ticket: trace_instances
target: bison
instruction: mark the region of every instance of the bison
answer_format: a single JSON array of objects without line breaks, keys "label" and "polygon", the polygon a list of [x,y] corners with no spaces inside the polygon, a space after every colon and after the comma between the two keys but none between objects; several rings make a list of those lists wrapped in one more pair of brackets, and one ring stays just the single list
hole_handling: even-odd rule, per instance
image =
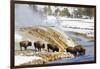
[{"label": "bison", "polygon": [[77,52],[75,48],[73,47],[68,47],[67,49],[66,47],[66,52],[68,52],[74,55],[75,57],[77,54]]},{"label": "bison", "polygon": [[82,45],[78,45],[74,47],[70,47],[66,48],[66,52],[69,52],[75,56],[85,55],[85,49]]},{"label": "bison", "polygon": [[55,52],[59,52],[59,48],[55,45],[51,44],[47,44],[48,53],[50,48],[53,52],[57,51]]},{"label": "bison", "polygon": [[20,41],[19,45],[20,43],[20,48],[22,52],[22,48],[23,46],[26,51],[28,46],[32,46],[32,42],[31,42],[27,40],[25,41]]},{"label": "bison", "polygon": [[85,49],[82,45],[78,45],[74,47],[77,52],[77,55],[85,55]]},{"label": "bison", "polygon": [[41,51],[42,48],[45,48],[45,44],[39,41],[38,41],[34,42],[35,51],[37,48],[39,52],[40,51]]}]

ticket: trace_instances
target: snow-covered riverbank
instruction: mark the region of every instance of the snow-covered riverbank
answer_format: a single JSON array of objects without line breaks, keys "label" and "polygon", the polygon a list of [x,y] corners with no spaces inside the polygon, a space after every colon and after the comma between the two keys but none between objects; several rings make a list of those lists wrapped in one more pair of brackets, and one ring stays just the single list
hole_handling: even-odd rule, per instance
[{"label": "snow-covered riverbank", "polygon": [[33,60],[42,60],[42,58],[37,56],[24,56],[18,55],[16,56],[15,57],[15,65],[20,65]]},{"label": "snow-covered riverbank", "polygon": [[[21,65],[27,65],[34,64],[32,65],[37,64],[45,64],[51,61],[59,60],[65,58],[69,58],[74,57],[72,54],[64,52],[41,52],[31,53],[33,52],[29,53],[28,54],[27,56],[27,52],[23,54],[21,51],[20,54],[15,56],[15,65],[18,65],[16,66]],[[19,52],[18,50],[17,52]]]}]

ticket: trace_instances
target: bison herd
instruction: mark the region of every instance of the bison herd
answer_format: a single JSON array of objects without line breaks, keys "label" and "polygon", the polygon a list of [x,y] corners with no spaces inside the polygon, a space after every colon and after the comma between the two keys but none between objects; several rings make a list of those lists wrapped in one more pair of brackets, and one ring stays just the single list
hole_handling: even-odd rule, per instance
[{"label": "bison herd", "polygon": [[[68,47],[64,50],[66,50],[66,52],[68,52],[74,55],[74,56],[85,55],[85,51],[86,51],[84,47],[82,45],[78,45],[74,47]],[[44,43],[40,41],[35,41],[34,44],[35,51],[36,50],[41,52],[41,49],[45,49],[45,45],[46,47],[45,43]],[[22,48],[23,46],[26,51],[28,46],[32,46],[32,42],[30,41],[21,41],[19,42],[21,51],[22,51]],[[56,45],[52,44],[48,43],[50,44],[47,44],[47,49],[49,53],[50,49],[52,52],[56,52],[54,51],[59,52],[59,47]]]}]

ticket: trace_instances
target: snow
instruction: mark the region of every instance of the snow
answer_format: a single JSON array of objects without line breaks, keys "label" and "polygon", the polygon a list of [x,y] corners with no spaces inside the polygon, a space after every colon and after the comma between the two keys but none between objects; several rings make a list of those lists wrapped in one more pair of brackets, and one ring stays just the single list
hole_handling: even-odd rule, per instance
[{"label": "snow", "polygon": [[15,57],[15,65],[19,65],[33,60],[37,60],[41,59],[42,61],[42,58],[37,56],[24,56],[18,55],[16,56]]},{"label": "snow", "polygon": [[[94,36],[94,19],[86,19],[74,18],[60,17],[61,16],[53,18],[51,19],[53,20],[48,20],[47,18],[47,20],[50,25],[51,22],[52,26],[54,26],[64,31],[71,31],[81,33],[87,34],[89,36]],[[50,18],[51,18],[51,17],[50,16]],[[55,20],[55,18],[56,18],[56,19]],[[56,22],[53,22],[54,21]]]},{"label": "snow", "polygon": [[72,27],[85,28],[95,28],[93,26],[95,25],[92,23],[84,22],[80,21],[76,20],[78,21],[62,21],[62,23],[59,23],[63,26],[68,27]]},{"label": "snow", "polygon": [[[45,20],[47,26],[52,26],[57,27],[57,29],[64,31],[71,31],[80,33],[87,34],[89,36],[94,36],[94,19],[86,19],[74,18],[60,17],[51,16],[47,16],[46,22]],[[60,30],[60,32],[61,32],[61,31]]]},{"label": "snow", "polygon": [[20,34],[16,33],[15,34],[15,39],[17,42],[22,40],[22,36]]},{"label": "snow", "polygon": [[57,20],[55,16],[47,16],[47,19],[45,21],[47,26],[56,26],[57,24]]},{"label": "snow", "polygon": [[39,26],[37,27],[43,30],[48,31],[47,29],[42,26]]},{"label": "snow", "polygon": [[81,33],[87,34],[89,36],[94,36],[94,21],[93,20],[85,19],[81,19],[75,20],[77,19],[73,19],[69,20],[71,19],[67,20],[67,17],[65,21],[64,19],[60,24],[61,25],[63,30],[66,31],[71,31]]}]

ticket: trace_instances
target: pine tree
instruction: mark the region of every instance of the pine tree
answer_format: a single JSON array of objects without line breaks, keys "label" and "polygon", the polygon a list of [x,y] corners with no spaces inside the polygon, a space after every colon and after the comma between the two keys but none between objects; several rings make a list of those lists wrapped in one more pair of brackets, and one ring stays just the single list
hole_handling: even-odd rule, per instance
[{"label": "pine tree", "polygon": [[85,16],[89,16],[90,20],[92,17],[93,15],[94,17],[94,9],[92,8],[84,8],[84,14]]},{"label": "pine tree", "polygon": [[60,13],[59,15],[62,16],[68,16],[69,17],[70,16],[70,12],[69,12],[68,8],[64,8]]},{"label": "pine tree", "polygon": [[55,14],[56,17],[58,15],[60,10],[59,9],[58,7],[55,11],[54,15]]},{"label": "pine tree", "polygon": [[48,15],[52,15],[52,10],[50,6],[48,6],[47,12],[48,10]]}]

